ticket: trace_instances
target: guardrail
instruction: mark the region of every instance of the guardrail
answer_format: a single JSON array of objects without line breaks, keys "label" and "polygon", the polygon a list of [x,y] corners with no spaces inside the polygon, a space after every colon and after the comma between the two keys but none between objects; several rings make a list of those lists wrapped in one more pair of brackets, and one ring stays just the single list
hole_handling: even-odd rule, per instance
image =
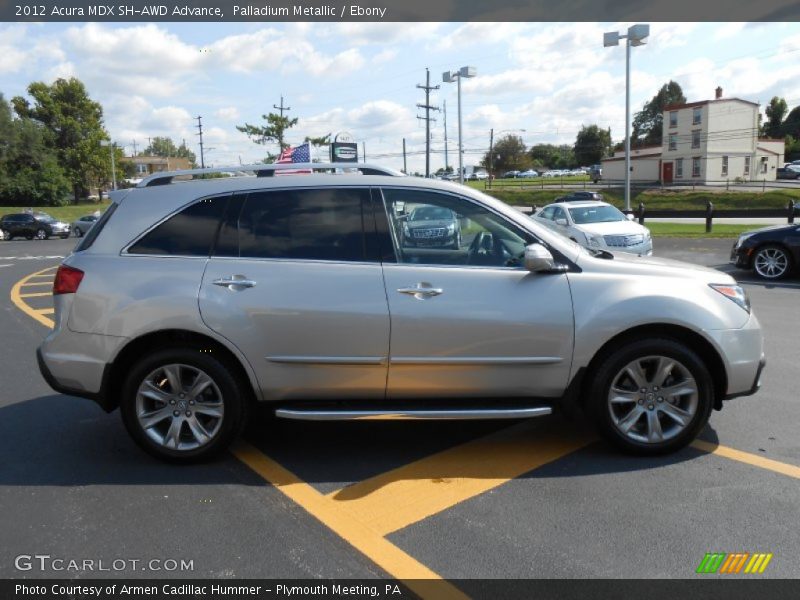
[{"label": "guardrail", "polygon": [[[705,218],[705,232],[712,232],[714,218],[735,218],[739,219],[758,218],[787,218],[787,224],[794,224],[796,216],[800,216],[800,203],[794,203],[790,200],[785,208],[753,209],[727,209],[717,210],[711,201],[707,201],[705,210],[683,210],[661,209],[648,210],[644,203],[640,202],[637,209],[628,213],[634,215],[640,224],[644,225],[647,218]],[[520,209],[524,214],[531,215],[541,208],[535,205],[531,207],[521,207]]]},{"label": "guardrail", "polygon": [[715,210],[713,202],[707,201],[705,210],[673,210],[665,209],[647,210],[645,204],[640,202],[636,211],[632,211],[640,224],[644,225],[646,218],[705,218],[705,232],[712,232],[714,218],[777,218],[786,217],[788,224],[793,224],[796,215],[800,215],[800,205],[789,200],[786,207],[782,209],[733,209]]}]

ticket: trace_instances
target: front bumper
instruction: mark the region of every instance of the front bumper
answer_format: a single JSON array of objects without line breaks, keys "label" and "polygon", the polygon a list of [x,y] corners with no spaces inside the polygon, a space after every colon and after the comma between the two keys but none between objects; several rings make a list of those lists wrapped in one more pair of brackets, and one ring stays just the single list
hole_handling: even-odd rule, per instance
[{"label": "front bumper", "polygon": [[763,336],[761,327],[755,315],[751,314],[749,319],[741,329],[705,330],[717,348],[724,363],[727,379],[727,388],[723,398],[726,399],[755,394],[760,387],[761,376],[766,363],[764,351]]}]

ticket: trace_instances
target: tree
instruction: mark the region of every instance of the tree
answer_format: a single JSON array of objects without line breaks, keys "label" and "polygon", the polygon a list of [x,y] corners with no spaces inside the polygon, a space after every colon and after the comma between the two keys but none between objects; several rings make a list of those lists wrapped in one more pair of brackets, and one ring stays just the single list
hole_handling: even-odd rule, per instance
[{"label": "tree", "polygon": [[13,119],[9,105],[0,93],[0,204],[36,206],[60,204],[69,192],[70,184],[59,164],[55,153],[48,144],[48,133],[43,126],[31,120]]},{"label": "tree", "polygon": [[800,159],[800,139],[796,139],[791,135],[785,135],[785,150],[784,157],[785,161],[791,161]]},{"label": "tree", "polygon": [[82,82],[74,78],[67,80],[59,78],[51,86],[39,81],[30,84],[27,90],[34,102],[33,106],[23,97],[15,97],[12,101],[15,113],[22,119],[31,119],[39,123],[49,131],[48,139],[57,154],[59,162],[71,184],[75,203],[87,192],[92,181],[99,178],[104,161],[102,154],[107,154],[100,144],[101,140],[107,140],[108,136],[103,127],[102,110],[100,104],[91,100]]},{"label": "tree", "polygon": [[585,165],[590,165],[599,163],[601,159],[609,154],[611,147],[611,133],[610,129],[602,129],[596,125],[591,125],[587,126],[583,126],[577,135],[574,147],[574,156],[578,164]]},{"label": "tree", "polygon": [[784,136],[791,135],[795,140],[800,139],[800,105],[791,110],[786,117],[781,127],[780,135]]},{"label": "tree", "polygon": [[171,138],[156,136],[150,140],[150,144],[139,156],[155,156],[167,158],[179,157],[188,159],[192,167],[196,167],[196,157],[195,153],[188,149],[184,142],[178,147]]},{"label": "tree", "polygon": [[767,137],[777,138],[781,137],[783,120],[788,111],[788,107],[786,101],[782,98],[775,96],[770,101],[765,110],[767,121],[761,126],[762,134]]},{"label": "tree", "polygon": [[528,153],[531,160],[531,166],[535,168],[565,168],[575,166],[575,159],[573,147],[568,145],[563,144],[558,146],[551,144],[536,144],[530,148]]},{"label": "tree", "polygon": [[644,104],[643,109],[634,115],[633,124],[633,130],[631,136],[631,145],[662,145],[663,110],[670,104],[681,104],[687,101],[679,84],[673,81],[663,85],[656,95],[648,102]]},{"label": "tree", "polygon": [[525,170],[530,163],[530,158],[527,154],[525,145],[521,137],[513,134],[508,134],[495,142],[492,153],[493,155],[491,162],[488,151],[483,158],[481,164],[487,167],[491,164],[495,173],[501,173],[512,170]]},{"label": "tree", "polygon": [[253,140],[257,144],[265,144],[273,142],[277,142],[281,151],[287,148],[288,144],[284,140],[284,135],[286,131],[292,127],[298,122],[297,118],[292,119],[273,113],[261,116],[267,123],[263,126],[259,126],[246,123],[242,126],[236,126],[237,130],[244,133]]},{"label": "tree", "polygon": [[[312,147],[319,148],[325,146],[331,145],[331,138],[332,134],[330,133],[323,136],[315,137],[308,136],[304,139],[304,143],[309,143]],[[313,158],[313,162],[330,162],[326,160],[322,161],[318,158]]]}]

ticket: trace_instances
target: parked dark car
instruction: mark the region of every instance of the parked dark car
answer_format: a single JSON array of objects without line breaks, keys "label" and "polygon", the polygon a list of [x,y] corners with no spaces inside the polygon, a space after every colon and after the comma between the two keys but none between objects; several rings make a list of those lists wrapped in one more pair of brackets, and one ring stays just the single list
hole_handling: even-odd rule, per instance
[{"label": "parked dark car", "polygon": [[502,177],[504,179],[512,178],[516,178],[520,175],[520,171],[518,170],[512,170],[504,173]]},{"label": "parked dark car", "polygon": [[777,169],[777,173],[776,175],[777,179],[786,179],[795,180],[800,178],[800,166],[795,166],[794,168],[786,167],[782,167]]},{"label": "parked dark car", "polygon": [[97,221],[98,217],[94,215],[85,215],[74,221],[71,226],[74,237],[81,237],[86,234],[93,224]]},{"label": "parked dark car", "polygon": [[461,245],[461,227],[456,215],[450,210],[444,207],[429,205],[420,205],[413,209],[404,222],[402,228],[402,241],[404,246],[448,246],[458,250]]},{"label": "parked dark car", "polygon": [[41,239],[47,239],[52,236],[58,236],[65,240],[69,235],[69,225],[53,218],[45,213],[30,214],[26,213],[4,215],[0,221],[0,228],[3,232],[5,239],[9,240],[15,237],[24,237],[30,240],[34,238]]},{"label": "parked dark car", "polygon": [[595,201],[605,201],[603,195],[597,192],[587,191],[574,191],[567,195],[555,199],[554,202],[572,202]]},{"label": "parked dark car", "polygon": [[752,270],[759,276],[765,279],[776,280],[784,277],[800,266],[800,224],[783,225],[771,226],[741,234],[734,245],[731,253],[730,262],[739,268]]}]

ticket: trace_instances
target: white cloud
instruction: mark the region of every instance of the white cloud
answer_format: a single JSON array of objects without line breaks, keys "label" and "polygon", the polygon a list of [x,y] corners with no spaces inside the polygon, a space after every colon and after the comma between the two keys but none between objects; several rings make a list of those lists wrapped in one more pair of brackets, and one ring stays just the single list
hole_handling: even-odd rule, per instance
[{"label": "white cloud", "polygon": [[509,22],[503,23],[481,22],[472,22],[459,26],[452,32],[440,38],[435,47],[444,50],[455,48],[460,49],[473,44],[495,44],[513,39],[528,28],[527,24]]},{"label": "white cloud", "polygon": [[222,120],[229,121],[234,121],[240,119],[240,114],[238,108],[232,106],[219,108],[215,113],[216,117]]},{"label": "white cloud", "polygon": [[327,36],[334,36],[340,39],[343,44],[351,46],[374,44],[386,45],[393,44],[404,44],[432,38],[437,34],[442,27],[440,23],[396,22],[389,23],[373,22],[350,22],[337,24],[331,29],[320,28],[320,34]]}]

